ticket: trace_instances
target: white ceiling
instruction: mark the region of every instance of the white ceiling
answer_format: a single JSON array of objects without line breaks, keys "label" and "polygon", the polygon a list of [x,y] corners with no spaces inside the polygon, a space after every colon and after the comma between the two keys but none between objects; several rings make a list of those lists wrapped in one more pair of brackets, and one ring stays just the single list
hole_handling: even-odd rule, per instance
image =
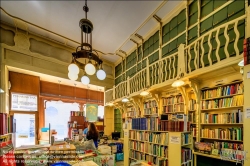
[{"label": "white ceiling", "polygon": [[[157,22],[151,19],[140,31],[138,29],[144,22],[163,2],[162,0],[154,1],[120,1],[116,0],[108,1],[94,1],[89,0],[88,3],[90,10],[88,14],[88,19],[94,24],[93,37],[93,47],[105,53],[115,53],[133,33],[137,30],[141,32],[142,37],[157,26]],[[85,17],[85,12],[81,9],[84,5],[85,1],[1,1],[1,7],[9,14],[46,29],[75,41],[80,42],[80,35],[79,20]],[[182,1],[175,1],[169,0],[158,12],[160,17],[165,17],[177,5]],[[112,62],[117,62],[120,58],[119,56],[108,54],[110,55],[102,55],[103,58]],[[124,45],[123,51],[129,51],[134,46],[131,42]],[[1,12],[1,20],[11,23],[11,20]],[[43,32],[42,35],[46,36],[55,40],[57,36]],[[42,33],[31,26],[29,26],[29,30],[39,33]],[[68,42],[73,46],[75,45]]]}]

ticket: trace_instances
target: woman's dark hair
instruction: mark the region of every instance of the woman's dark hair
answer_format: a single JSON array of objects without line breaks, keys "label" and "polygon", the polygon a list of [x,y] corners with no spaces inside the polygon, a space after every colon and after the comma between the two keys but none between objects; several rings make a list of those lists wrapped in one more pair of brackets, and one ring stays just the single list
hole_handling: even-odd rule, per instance
[{"label": "woman's dark hair", "polygon": [[98,132],[94,123],[89,123],[89,127],[88,134],[95,137],[98,137]]}]

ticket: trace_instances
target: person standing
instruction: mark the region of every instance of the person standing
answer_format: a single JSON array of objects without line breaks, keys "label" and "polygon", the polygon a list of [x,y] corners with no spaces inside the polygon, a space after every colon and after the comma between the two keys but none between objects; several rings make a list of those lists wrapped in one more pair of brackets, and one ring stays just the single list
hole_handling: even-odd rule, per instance
[{"label": "person standing", "polygon": [[83,131],[83,136],[86,136],[88,132],[89,124],[87,121],[87,126]]},{"label": "person standing", "polygon": [[89,141],[90,140],[92,139],[97,149],[98,145],[98,140],[99,134],[94,123],[89,123],[88,131],[86,137]]}]

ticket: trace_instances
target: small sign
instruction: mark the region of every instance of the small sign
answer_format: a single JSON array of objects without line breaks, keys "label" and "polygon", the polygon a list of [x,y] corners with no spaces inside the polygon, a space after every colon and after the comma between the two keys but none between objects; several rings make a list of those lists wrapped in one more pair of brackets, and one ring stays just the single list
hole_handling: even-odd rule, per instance
[{"label": "small sign", "polygon": [[126,130],[124,133],[124,136],[128,136],[128,132]]},{"label": "small sign", "polygon": [[218,155],[219,153],[218,149],[213,149],[212,151],[212,155]]},{"label": "small sign", "polygon": [[178,136],[171,136],[170,139],[170,143],[176,144],[180,144],[181,140],[180,142],[180,137]]},{"label": "small sign", "polygon": [[22,94],[16,93],[12,93],[11,96],[11,108],[12,110],[23,111],[37,111],[37,95]]},{"label": "small sign", "polygon": [[246,108],[245,115],[246,120],[247,119],[250,118],[250,108]]}]

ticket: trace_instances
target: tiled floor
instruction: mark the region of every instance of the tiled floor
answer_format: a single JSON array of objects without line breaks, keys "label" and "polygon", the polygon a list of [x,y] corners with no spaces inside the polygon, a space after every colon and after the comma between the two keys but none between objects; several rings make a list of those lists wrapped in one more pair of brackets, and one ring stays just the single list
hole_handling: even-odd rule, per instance
[{"label": "tiled floor", "polygon": [[116,162],[116,166],[124,166],[124,162],[122,161],[118,161],[120,162]]}]

